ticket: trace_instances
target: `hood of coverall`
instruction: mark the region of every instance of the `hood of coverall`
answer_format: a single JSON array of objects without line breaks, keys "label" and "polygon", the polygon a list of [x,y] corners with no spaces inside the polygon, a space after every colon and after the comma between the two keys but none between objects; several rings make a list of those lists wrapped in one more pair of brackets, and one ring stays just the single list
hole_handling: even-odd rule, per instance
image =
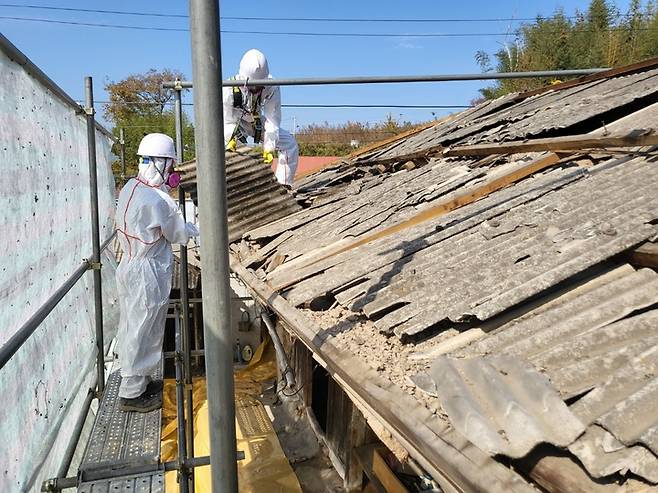
[{"label": "hood of coverall", "polygon": [[173,139],[166,134],[156,133],[152,133],[143,137],[138,148],[137,154],[145,158],[139,162],[139,178],[151,186],[158,187],[162,186],[167,180],[169,173],[167,169],[168,158],[175,159],[175,148]]},{"label": "hood of coverall", "polygon": [[240,62],[239,71],[239,77],[246,79],[264,79],[268,78],[270,74],[267,60],[264,54],[258,50],[252,49],[245,53]]}]

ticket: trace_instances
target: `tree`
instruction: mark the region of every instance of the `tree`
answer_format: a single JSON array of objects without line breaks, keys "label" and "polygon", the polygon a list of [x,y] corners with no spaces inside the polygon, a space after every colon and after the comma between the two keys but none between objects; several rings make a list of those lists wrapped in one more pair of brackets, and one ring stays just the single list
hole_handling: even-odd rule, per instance
[{"label": "tree", "polygon": [[[646,7],[642,8],[642,0],[632,0],[627,11],[623,16],[609,0],[591,0],[586,12],[576,12],[575,19],[568,16],[560,8],[549,18],[538,17],[535,22],[522,24],[517,31],[514,43],[509,43],[492,55],[480,50],[475,55],[475,59],[483,71],[495,70],[500,72],[542,70],[557,70],[602,67],[613,67],[628,64],[658,55],[658,9],[653,1],[647,2]],[[541,87],[557,81],[548,78],[534,79],[503,80],[479,91],[488,100],[513,92],[520,92]]]},{"label": "tree", "polygon": [[167,106],[174,98],[174,89],[162,89],[162,82],[185,78],[181,71],[166,69],[159,71],[151,69],[144,74],[133,74],[118,82],[108,82],[105,87],[110,97],[110,103],[106,105],[104,109],[106,119],[113,121],[122,120],[137,115],[149,116],[158,115],[163,115]]},{"label": "tree", "polygon": [[[175,116],[171,104],[174,98],[174,89],[162,89],[162,82],[178,79],[183,80],[184,76],[180,71],[168,69],[160,70],[151,69],[143,74],[133,74],[118,82],[109,82],[104,86],[109,96],[109,103],[104,106],[104,117],[113,124],[113,134],[118,137],[122,127],[124,129],[125,141],[126,166],[128,175],[133,175],[137,173],[137,160],[136,155],[139,143],[142,137],[149,133],[156,132],[165,133],[171,136],[175,136]],[[184,161],[194,157],[194,128],[184,112],[183,122]],[[120,162],[114,162],[113,167],[116,176],[120,175]],[[115,155],[119,155],[118,143],[114,150]]]}]

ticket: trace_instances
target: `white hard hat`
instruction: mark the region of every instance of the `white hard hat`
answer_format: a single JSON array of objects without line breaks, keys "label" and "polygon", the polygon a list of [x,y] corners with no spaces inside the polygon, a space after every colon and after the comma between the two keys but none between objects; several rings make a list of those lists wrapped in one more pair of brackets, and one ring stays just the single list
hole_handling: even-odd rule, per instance
[{"label": "white hard hat", "polygon": [[252,49],[245,53],[241,60],[239,70],[239,75],[245,78],[252,79],[266,79],[270,74],[267,60],[264,54],[258,50]]},{"label": "white hard hat", "polygon": [[137,153],[138,155],[148,157],[163,157],[175,159],[176,157],[174,142],[172,138],[167,135],[159,133],[153,133],[146,135],[141,141]]}]

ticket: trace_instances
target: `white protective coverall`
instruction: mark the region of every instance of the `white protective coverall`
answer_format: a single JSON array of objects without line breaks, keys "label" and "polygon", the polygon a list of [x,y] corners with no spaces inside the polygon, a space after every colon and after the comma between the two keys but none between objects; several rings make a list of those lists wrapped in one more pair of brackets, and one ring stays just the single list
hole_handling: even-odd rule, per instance
[{"label": "white protective coverall", "polygon": [[[229,87],[223,88],[224,135],[226,144],[234,137],[254,137],[254,119],[252,115],[252,110],[262,112],[263,122],[263,151],[268,152],[278,151],[278,162],[275,174],[278,181],[283,184],[292,185],[297,167],[299,151],[295,138],[287,131],[280,128],[281,120],[281,101],[280,88],[276,86],[264,86],[259,94],[252,93],[248,87],[241,87],[243,103],[241,107],[234,107],[233,88]],[[246,52],[241,61],[239,72],[234,78],[239,80],[272,78],[266,58],[260,51],[253,49]],[[239,132],[236,136],[236,126]]]},{"label": "white protective coverall", "polygon": [[138,177],[129,181],[120,192],[116,216],[117,230],[123,253],[116,275],[121,314],[118,338],[118,348],[122,378],[119,396],[125,398],[136,398],[144,392],[154,372],[160,364],[166,316],[172,280],[173,262],[172,243],[186,244],[190,237],[199,235],[196,225],[186,223],[178,206],[168,194],[162,175],[166,176],[163,159],[156,159],[147,164],[140,164]]}]

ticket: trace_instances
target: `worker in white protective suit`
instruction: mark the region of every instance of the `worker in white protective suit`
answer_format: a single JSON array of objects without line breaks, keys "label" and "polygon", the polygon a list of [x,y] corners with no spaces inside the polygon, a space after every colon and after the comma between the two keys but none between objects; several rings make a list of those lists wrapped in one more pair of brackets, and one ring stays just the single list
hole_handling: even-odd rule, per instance
[{"label": "worker in white protective suit", "polygon": [[[240,87],[224,87],[223,92],[224,133],[227,150],[235,150],[239,142],[246,143],[247,137],[252,137],[255,143],[262,142],[264,163],[269,164],[273,161],[273,152],[278,150],[278,162],[275,175],[279,182],[289,187],[292,185],[297,167],[299,151],[297,143],[291,133],[281,128],[281,101],[280,88],[276,86],[258,86],[254,87],[245,85]],[[239,72],[233,79],[237,80],[261,80],[271,78],[267,60],[263,53],[254,48],[245,53],[240,63]]]},{"label": "worker in white protective suit", "polygon": [[150,412],[162,406],[162,381],[151,381],[151,377],[160,366],[165,323],[172,281],[173,262],[172,243],[186,244],[191,236],[198,236],[199,232],[194,224],[186,223],[178,206],[167,192],[178,186],[181,177],[173,171],[175,156],[173,140],[165,134],[153,133],[143,137],[138,149],[140,160],[138,176],[128,181],[119,194],[116,218],[118,237],[124,253],[116,274],[121,316],[118,337],[118,349],[122,377],[119,393],[121,409],[125,411]]}]

